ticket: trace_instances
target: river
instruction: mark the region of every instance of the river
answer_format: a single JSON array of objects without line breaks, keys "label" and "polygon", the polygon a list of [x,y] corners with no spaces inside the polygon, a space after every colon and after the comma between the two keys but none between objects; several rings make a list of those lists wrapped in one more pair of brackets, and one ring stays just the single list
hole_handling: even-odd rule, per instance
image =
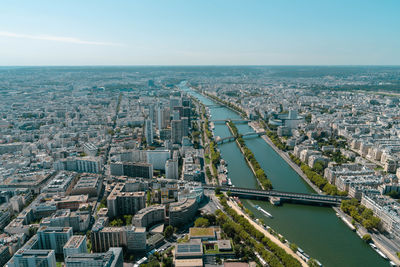
[{"label": "river", "polygon": [[[263,221],[291,242],[295,243],[313,258],[317,259],[325,266],[389,266],[389,262],[382,258],[343,223],[336,215],[332,208],[316,206],[285,203],[280,206],[273,206],[268,201],[242,200],[243,205],[253,212],[257,218],[263,219]],[[261,137],[245,139],[246,144],[253,152],[256,158],[272,183],[275,190],[303,193],[315,193],[312,189]],[[236,187],[259,188],[256,180],[235,142],[230,142],[218,146],[222,157],[228,164],[228,176]],[[211,120],[228,119],[239,119],[240,115],[225,107],[215,107],[216,102],[200,94],[181,84],[181,89],[196,97],[204,104],[215,106],[209,108]],[[227,126],[223,124],[215,124],[214,135],[222,137],[232,136]],[[246,124],[238,124],[237,127],[240,133],[253,132],[252,128]],[[254,205],[258,205],[273,215],[273,218],[269,218],[255,208]]]}]

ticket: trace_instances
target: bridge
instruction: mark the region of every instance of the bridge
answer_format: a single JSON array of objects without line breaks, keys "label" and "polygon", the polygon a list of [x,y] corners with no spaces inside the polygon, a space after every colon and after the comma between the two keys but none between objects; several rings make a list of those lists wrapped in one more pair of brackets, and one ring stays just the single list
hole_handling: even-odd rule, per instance
[{"label": "bridge", "polygon": [[[222,186],[220,187],[221,191],[227,192],[230,191],[232,196],[236,196],[241,198],[254,199],[269,199],[274,198],[274,200],[278,199],[282,202],[302,203],[304,204],[323,205],[336,206],[340,205],[342,200],[349,199],[348,197],[313,194],[297,193],[286,192],[271,190],[267,190],[253,189],[233,187]],[[207,190],[215,190],[216,186],[206,185],[202,187]]]},{"label": "bridge", "polygon": [[225,107],[223,105],[213,104],[211,105],[205,105],[205,107],[212,108],[216,108]]},{"label": "bridge", "polygon": [[[266,132],[264,131],[262,132],[250,132],[242,134],[240,135],[244,138],[254,137],[258,137],[266,134]],[[232,136],[222,138],[217,140],[219,141],[216,141],[217,144],[222,144],[234,141],[236,140],[236,137]]]},{"label": "bridge", "polygon": [[230,121],[235,123],[236,124],[246,124],[251,121],[250,120],[242,119],[225,119],[221,120],[209,120],[209,122],[213,122],[215,124],[225,124]]}]

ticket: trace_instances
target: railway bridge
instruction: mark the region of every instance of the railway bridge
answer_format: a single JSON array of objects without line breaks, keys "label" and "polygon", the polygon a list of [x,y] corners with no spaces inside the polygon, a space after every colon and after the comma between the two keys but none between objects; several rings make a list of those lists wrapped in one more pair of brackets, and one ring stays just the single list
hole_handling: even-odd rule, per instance
[{"label": "railway bridge", "polygon": [[[270,199],[272,198],[277,199],[281,202],[288,202],[308,204],[319,205],[323,205],[336,206],[340,205],[342,200],[350,199],[349,197],[343,196],[335,196],[314,194],[298,193],[286,192],[271,190],[265,190],[244,188],[234,187],[221,186],[220,189],[225,192],[230,192],[232,196],[236,196],[241,198],[254,199]],[[215,190],[216,186],[205,185],[203,189]]]}]

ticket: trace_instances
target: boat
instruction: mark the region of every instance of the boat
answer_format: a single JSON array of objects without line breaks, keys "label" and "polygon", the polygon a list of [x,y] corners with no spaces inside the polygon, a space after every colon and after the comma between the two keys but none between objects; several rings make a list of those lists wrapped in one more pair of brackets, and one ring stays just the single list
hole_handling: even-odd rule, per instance
[{"label": "boat", "polygon": [[266,215],[271,218],[273,218],[273,216],[269,213],[260,207],[261,206],[256,205],[255,208],[260,211]]},{"label": "boat", "polygon": [[388,260],[388,258],[381,250],[377,249],[376,248],[376,252],[383,258],[387,260]]}]

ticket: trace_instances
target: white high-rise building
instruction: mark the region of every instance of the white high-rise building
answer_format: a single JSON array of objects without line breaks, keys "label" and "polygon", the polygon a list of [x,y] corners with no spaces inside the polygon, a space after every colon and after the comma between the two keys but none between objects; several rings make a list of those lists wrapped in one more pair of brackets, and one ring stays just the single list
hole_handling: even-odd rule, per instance
[{"label": "white high-rise building", "polygon": [[145,122],[145,136],[147,143],[148,144],[152,144],[153,142],[153,135],[154,137],[153,131],[153,127],[152,123],[153,124],[151,119],[147,119]]},{"label": "white high-rise building", "polygon": [[169,179],[177,179],[179,178],[178,165],[178,161],[176,160],[167,160],[165,166],[165,170],[166,178]]}]

